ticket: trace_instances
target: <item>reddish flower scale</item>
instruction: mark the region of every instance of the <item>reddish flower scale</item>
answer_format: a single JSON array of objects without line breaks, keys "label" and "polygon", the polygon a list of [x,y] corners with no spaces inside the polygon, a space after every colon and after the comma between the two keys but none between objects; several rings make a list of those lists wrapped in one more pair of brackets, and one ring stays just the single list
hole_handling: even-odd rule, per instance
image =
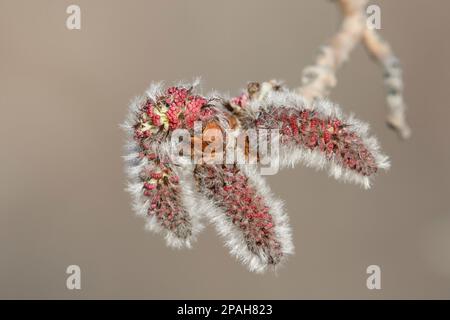
[{"label": "reddish flower scale", "polygon": [[256,254],[260,255],[261,250],[268,258],[268,263],[274,265],[280,262],[283,255],[280,242],[276,238],[274,230],[274,222],[269,212],[269,208],[262,197],[249,182],[248,177],[241,172],[236,166],[222,166],[204,165],[196,167],[195,176],[201,190],[220,207],[223,209],[230,220],[235,226],[241,230],[249,250]]},{"label": "reddish flower scale", "polygon": [[357,134],[350,130],[351,128],[340,120],[335,118],[321,118],[315,111],[305,110],[300,111],[296,109],[285,107],[280,107],[269,112],[262,112],[256,121],[256,126],[260,128],[279,128],[281,135],[281,143],[284,144],[294,143],[302,145],[312,150],[319,150],[325,153],[328,158],[333,157],[345,167],[359,173],[364,176],[370,176],[377,172],[377,166],[374,158],[361,139]]},{"label": "reddish flower scale", "polygon": [[134,129],[134,138],[140,147],[139,158],[146,158],[154,164],[154,169],[150,170],[146,167],[140,174],[140,178],[143,183],[143,195],[148,198],[150,203],[148,211],[148,216],[155,216],[161,225],[167,229],[174,232],[179,238],[186,238],[191,235],[190,218],[185,210],[181,207],[179,177],[174,173],[169,164],[169,160],[162,159],[152,151],[151,144],[166,136],[159,134],[181,128],[192,129],[195,121],[208,119],[214,116],[214,111],[207,107],[207,100],[203,97],[191,94],[191,90],[183,87],[170,87],[160,96],[154,100],[148,99],[142,107]]},{"label": "reddish flower scale", "polygon": [[213,116],[213,110],[207,107],[208,100],[203,97],[191,94],[191,90],[183,87],[171,87],[166,90],[165,94],[156,98],[156,102],[150,99],[145,103],[143,107],[135,128],[135,139],[143,139],[148,138],[153,134],[163,131],[174,130],[178,128],[183,128],[192,129],[195,121]]},{"label": "reddish flower scale", "polygon": [[232,105],[236,105],[242,108],[244,108],[247,104],[249,99],[247,94],[244,93],[240,95],[231,99],[230,101]]},{"label": "reddish flower scale", "polygon": [[180,207],[179,190],[180,189],[178,176],[174,175],[170,167],[159,162],[159,159],[155,159],[158,166],[152,170],[146,169],[140,173],[140,177],[143,182],[143,192],[144,196],[148,197],[150,202],[148,212],[148,216],[155,216],[161,225],[173,232],[182,238],[184,238],[190,235],[190,219],[185,211]]}]

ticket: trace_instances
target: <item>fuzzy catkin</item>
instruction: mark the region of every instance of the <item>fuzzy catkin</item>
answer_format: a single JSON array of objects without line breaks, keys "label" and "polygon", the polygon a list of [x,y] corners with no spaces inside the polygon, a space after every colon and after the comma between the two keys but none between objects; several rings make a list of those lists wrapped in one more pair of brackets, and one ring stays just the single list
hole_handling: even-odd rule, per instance
[{"label": "fuzzy catkin", "polygon": [[[300,96],[285,89],[276,82],[260,84],[251,83],[242,95],[229,99],[218,96],[201,96],[195,92],[195,85],[183,85],[164,88],[157,84],[152,85],[145,96],[136,99],[130,106],[130,112],[123,126],[128,136],[126,160],[129,185],[127,189],[133,197],[133,207],[136,213],[147,218],[147,228],[164,234],[168,245],[179,248],[190,247],[203,226],[202,220],[206,218],[214,225],[232,254],[252,271],[259,272],[280,266],[294,250],[289,221],[280,201],[272,195],[265,181],[258,172],[258,164],[241,163],[223,164],[210,164],[203,162],[187,164],[179,164],[172,161],[169,141],[173,131],[180,128],[188,130],[191,135],[191,141],[201,140],[200,149],[194,147],[195,152],[202,154],[209,143],[207,130],[215,128],[234,137],[249,130],[271,129],[279,131],[281,136],[280,153],[282,166],[293,165],[299,161],[309,166],[328,168],[334,177],[369,187],[370,181],[379,169],[388,167],[387,158],[380,153],[376,140],[368,135],[367,126],[351,117],[345,117],[337,106],[324,101],[309,104]],[[201,137],[197,136],[193,126],[199,120],[201,124]],[[247,149],[239,151],[248,154]]]},{"label": "fuzzy catkin", "polygon": [[398,133],[401,138],[406,139],[411,136],[411,130],[406,119],[406,104],[404,100],[402,72],[399,61],[388,43],[382,39],[377,30],[367,27],[367,18],[365,10],[368,0],[336,0],[340,7],[343,14],[343,20],[341,26],[334,36],[322,47],[314,65],[307,66],[302,73],[302,86],[298,88],[297,92],[310,102],[327,97],[332,89],[337,85],[337,71],[349,58],[350,54],[359,43],[363,43],[371,56],[382,66],[384,73],[388,109],[387,124]]}]

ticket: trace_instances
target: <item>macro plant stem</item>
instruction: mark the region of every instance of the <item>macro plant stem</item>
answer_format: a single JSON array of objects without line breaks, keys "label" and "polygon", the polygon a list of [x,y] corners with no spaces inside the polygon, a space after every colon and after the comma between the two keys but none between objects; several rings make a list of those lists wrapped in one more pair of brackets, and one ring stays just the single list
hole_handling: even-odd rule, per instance
[{"label": "macro plant stem", "polygon": [[297,89],[298,93],[309,101],[326,98],[337,84],[337,71],[349,58],[352,51],[359,43],[363,43],[370,54],[383,68],[387,93],[387,101],[388,109],[387,122],[390,127],[396,131],[401,138],[406,139],[410,137],[411,131],[405,117],[406,107],[403,96],[403,87],[402,72],[399,61],[388,44],[381,38],[376,30],[367,27],[365,10],[368,0],[337,0],[343,15],[343,20],[340,28],[327,44],[321,48],[314,65],[306,67],[302,73],[302,86]]}]

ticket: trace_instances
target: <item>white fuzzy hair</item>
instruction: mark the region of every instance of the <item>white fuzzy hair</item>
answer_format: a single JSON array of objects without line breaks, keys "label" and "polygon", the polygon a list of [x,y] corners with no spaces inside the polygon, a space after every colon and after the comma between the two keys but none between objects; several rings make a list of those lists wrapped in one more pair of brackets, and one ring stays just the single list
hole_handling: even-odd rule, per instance
[{"label": "white fuzzy hair", "polygon": [[[203,228],[201,217],[206,216],[215,227],[218,233],[224,240],[231,254],[247,266],[250,271],[261,273],[267,270],[270,265],[268,255],[262,250],[255,253],[250,250],[245,239],[242,230],[232,222],[218,203],[198,191],[193,174],[193,165],[189,163],[183,163],[172,168],[180,180],[180,198],[182,207],[190,216],[192,229],[190,238],[180,239],[172,232],[162,227],[154,216],[148,216],[149,200],[142,194],[143,184],[139,175],[143,168],[151,168],[152,162],[145,158],[139,159],[140,148],[133,139],[134,125],[143,103],[149,98],[153,100],[164,94],[163,82],[153,83],[147,91],[145,96],[135,98],[130,104],[127,118],[121,126],[126,131],[128,139],[125,148],[127,153],[124,157],[128,179],[128,186],[126,190],[130,193],[133,199],[133,209],[137,215],[147,218],[146,229],[159,233],[163,233],[168,245],[175,248],[190,247],[198,234]],[[244,113],[251,119],[257,119],[261,112],[270,112],[279,107],[289,107],[299,110],[313,110],[323,117],[338,118],[349,126],[350,130],[356,133],[362,140],[366,148],[373,156],[378,168],[386,169],[390,166],[387,157],[380,153],[377,140],[368,134],[368,125],[350,116],[344,116],[340,108],[336,105],[325,100],[317,101],[311,104],[306,103],[304,99],[296,93],[285,90],[269,91],[260,101],[250,101],[248,106],[244,107]],[[359,174],[345,167],[338,161],[333,158],[327,159],[324,153],[291,143],[280,147],[280,166],[293,166],[298,162],[317,169],[328,169],[330,175],[337,179],[360,184],[366,188],[370,188],[370,178]],[[238,164],[239,169],[247,176],[250,184],[264,200],[269,209],[274,222],[274,230],[276,239],[281,244],[282,262],[286,261],[286,257],[294,253],[294,247],[292,241],[292,234],[287,214],[283,211],[283,204],[279,199],[274,198],[267,184],[258,172],[258,166],[250,164]],[[223,129],[229,129],[229,125],[226,115],[228,113],[218,101],[212,101],[211,106],[221,110],[217,119]],[[161,156],[170,156],[170,142],[164,142],[160,144],[153,143],[151,147]],[[193,85],[184,83],[177,84],[184,87],[198,86],[200,80],[196,80]],[[238,135],[242,128],[236,128],[234,135]],[[215,97],[218,93],[212,93],[208,97]],[[279,263],[274,268],[283,264]]]},{"label": "white fuzzy hair", "polygon": [[[276,240],[280,242],[281,247],[281,251],[283,254],[283,259],[281,263],[276,265],[276,267],[281,266],[288,256],[294,254],[294,246],[292,240],[292,231],[289,222],[289,218],[287,214],[284,210],[283,202],[274,196],[269,187],[266,181],[259,173],[259,169],[256,165],[242,164],[243,165],[238,165],[241,171],[249,178],[249,182],[256,190],[259,195],[264,199],[265,203],[269,208],[269,210],[274,222],[274,228]],[[267,265],[267,260],[262,261]]]},{"label": "white fuzzy hair", "polygon": [[[388,169],[390,165],[388,157],[381,153],[379,145],[376,138],[369,135],[369,125],[355,118],[353,115],[345,116],[338,105],[332,103],[326,100],[318,100],[309,105],[301,96],[294,92],[288,91],[270,91],[262,101],[250,101],[249,105],[245,108],[247,115],[254,119],[258,117],[261,112],[270,112],[279,107],[290,107],[299,110],[308,110],[315,111],[321,116],[339,119],[349,126],[350,130],[359,136],[367,149],[373,155],[377,167],[381,169]],[[343,166],[333,158],[328,159],[323,152],[309,149],[293,143],[286,145],[280,145],[280,165],[293,167],[296,163],[300,162],[308,167],[319,169],[328,169],[329,175],[345,182],[350,182],[358,184],[367,189],[371,187],[371,177],[364,176]]]},{"label": "white fuzzy hair", "polygon": [[[140,172],[145,168],[151,168],[154,164],[146,158],[139,159],[140,148],[133,137],[134,131],[133,127],[137,119],[142,106],[149,97],[153,101],[159,96],[164,94],[162,81],[157,83],[152,83],[144,96],[134,98],[129,105],[129,110],[125,121],[121,126],[127,134],[127,141],[125,145],[125,154],[123,157],[125,161],[125,171],[128,177],[128,183],[126,191],[130,193],[132,198],[132,208],[136,215],[146,218],[146,229],[154,232],[163,234],[168,246],[175,248],[191,248],[192,244],[203,227],[200,216],[193,206],[195,189],[195,184],[193,178],[193,169],[184,165],[180,168],[172,166],[173,171],[179,178],[181,204],[191,219],[191,235],[185,239],[178,238],[173,232],[162,227],[155,216],[149,216],[148,211],[150,203],[149,199],[143,195],[144,182],[139,177]],[[164,142],[160,144],[153,143],[151,146],[161,157],[170,156],[170,142]],[[195,80],[193,86],[197,85],[199,81]]]},{"label": "white fuzzy hair", "polygon": [[263,273],[270,267],[276,270],[285,262],[288,256],[294,254],[294,246],[292,242],[292,233],[290,228],[288,215],[283,211],[283,202],[273,196],[268,185],[258,172],[258,168],[256,165],[244,164],[238,164],[238,168],[244,175],[248,177],[248,182],[264,200],[265,204],[269,207],[269,211],[274,223],[275,239],[280,243],[282,255],[281,262],[274,266],[269,263],[269,257],[261,248],[258,252],[254,252],[249,249],[247,242],[241,229],[233,223],[230,218],[221,207],[221,204],[199,192],[195,201],[197,205],[197,209],[205,215],[214,226],[220,237],[224,239],[225,245],[229,250],[230,254],[247,267],[252,272]]}]

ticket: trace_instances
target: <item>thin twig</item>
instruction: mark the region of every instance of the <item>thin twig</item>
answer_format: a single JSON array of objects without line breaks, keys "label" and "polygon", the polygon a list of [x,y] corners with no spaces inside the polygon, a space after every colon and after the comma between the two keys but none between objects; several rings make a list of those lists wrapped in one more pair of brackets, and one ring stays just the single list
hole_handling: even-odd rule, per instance
[{"label": "thin twig", "polygon": [[363,10],[368,0],[340,0],[339,3],[344,14],[344,18],[340,29],[334,37],[330,40],[328,44],[321,48],[321,51],[316,60],[315,65],[309,66],[304,69],[302,76],[302,86],[298,90],[299,94],[310,101],[327,96],[331,89],[335,87],[337,82],[336,77],[337,70],[348,58],[351,52],[360,40],[364,31],[365,15]]},{"label": "thin twig", "polygon": [[410,137],[411,131],[406,121],[405,114],[406,109],[403,97],[403,87],[402,74],[398,60],[393,54],[389,45],[379,37],[376,31],[368,28],[366,22],[365,6],[367,5],[368,0],[337,0],[340,6],[344,16],[341,28],[328,44],[323,47],[314,65],[306,67],[303,71],[302,76],[302,86],[296,91],[308,101],[324,98],[328,96],[330,92],[337,84],[336,73],[340,66],[348,59],[349,55],[359,42],[364,42],[370,54],[378,60],[383,67],[385,72],[385,83],[388,90],[388,94],[387,101],[389,109],[387,119],[388,124],[404,139]]},{"label": "thin twig", "polygon": [[390,126],[399,133],[400,136],[405,139],[409,138],[411,134],[411,130],[406,120],[405,114],[406,108],[403,96],[403,87],[402,70],[398,59],[394,54],[391,48],[387,42],[383,40],[375,30],[367,28],[364,33],[363,38],[365,46],[373,57],[381,64],[384,69],[384,80],[387,91],[387,100],[388,110],[387,121]]}]

